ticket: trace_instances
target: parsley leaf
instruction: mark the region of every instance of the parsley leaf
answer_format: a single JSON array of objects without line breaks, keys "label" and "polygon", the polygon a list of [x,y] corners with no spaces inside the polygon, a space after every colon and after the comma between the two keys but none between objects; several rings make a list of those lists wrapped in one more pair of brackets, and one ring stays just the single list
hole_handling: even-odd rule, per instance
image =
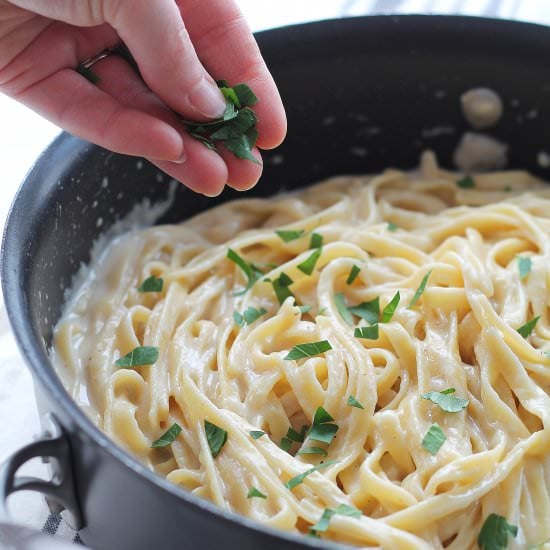
[{"label": "parsley leaf", "polygon": [[302,314],[306,314],[307,313],[311,310],[312,306],[310,305],[301,305],[303,306],[299,306],[299,309]]},{"label": "parsley leaf", "polygon": [[254,497],[259,498],[265,499],[268,497],[267,496],[256,488],[252,486],[249,490],[247,495],[247,499],[256,498]]},{"label": "parsley leaf", "polygon": [[517,331],[523,338],[527,338],[532,333],[535,328],[536,325],[540,318],[540,316],[537,316],[526,323],[522,326],[517,329]]},{"label": "parsley leaf", "polygon": [[247,262],[236,252],[229,247],[227,254],[227,258],[233,262],[239,267],[240,267],[247,279],[247,284],[244,290],[240,292],[234,295],[239,295],[243,294],[253,286],[258,279],[262,276],[261,272],[251,264]]},{"label": "parsley leaf", "polygon": [[298,455],[319,454],[325,456],[329,455],[328,454],[326,450],[322,448],[318,447],[309,447],[307,448],[302,449],[296,454]]},{"label": "parsley leaf", "polygon": [[517,536],[518,530],[517,526],[512,525],[507,522],[505,518],[499,515],[492,513],[486,518],[478,537],[478,544],[481,550],[504,550],[508,544],[508,535],[511,534],[514,538]]},{"label": "parsley leaf", "polygon": [[397,231],[398,227],[398,225],[393,222],[389,221],[391,222],[388,222],[387,227],[388,231],[393,232]]},{"label": "parsley leaf", "polygon": [[353,407],[361,409],[364,409],[364,407],[353,395],[349,395],[347,401],[347,405]]},{"label": "parsley leaf", "polygon": [[337,463],[338,461],[332,460],[334,461],[329,461],[322,463],[317,466],[313,467],[298,475],[288,480],[285,485],[288,489],[292,489],[299,485],[304,481],[306,477],[317,471],[321,470]]},{"label": "parsley leaf", "polygon": [[253,430],[249,432],[251,436],[254,440],[256,440],[267,434],[263,431],[259,430]]},{"label": "parsley leaf", "polygon": [[322,248],[317,248],[306,260],[297,265],[297,268],[305,274],[307,275],[311,275],[319,258],[320,258],[322,252]]},{"label": "parsley leaf", "polygon": [[286,360],[294,360],[307,357],[312,357],[320,354],[332,349],[332,347],[327,340],[317,342],[307,343],[295,345],[290,351],[284,358]]},{"label": "parsley leaf", "polygon": [[446,440],[446,436],[440,427],[436,422],[429,429],[422,441],[422,447],[428,452],[432,455],[436,455],[439,450]]},{"label": "parsley leaf", "polygon": [[468,175],[456,181],[456,185],[461,188],[466,189],[474,188],[475,186],[475,182],[472,177]]},{"label": "parsley leaf", "polygon": [[318,407],[315,413],[312,426],[308,434],[308,438],[325,443],[330,444],[339,428],[337,424],[330,423],[335,419],[322,407]]},{"label": "parsley leaf", "polygon": [[372,325],[377,324],[379,319],[380,313],[380,308],[379,297],[376,298],[368,302],[363,302],[356,306],[350,307],[348,308],[351,313],[363,319],[368,323]]},{"label": "parsley leaf", "polygon": [[379,336],[379,326],[380,325],[376,324],[371,326],[365,327],[359,327],[355,329],[354,333],[354,337],[358,338],[365,339],[377,340]]},{"label": "parsley leaf", "polygon": [[291,427],[290,426],[287,432],[286,437],[292,441],[299,442],[303,442],[304,440],[307,429],[307,426],[303,426],[301,430],[301,432],[298,432]]},{"label": "parsley leaf", "polygon": [[432,391],[421,395],[423,399],[429,400],[440,407],[443,411],[453,413],[460,412],[468,406],[469,402],[467,399],[456,397],[452,395],[455,391],[455,388],[450,388],[441,392]]},{"label": "parsley leaf", "polygon": [[286,452],[289,452],[291,448],[292,444],[292,442],[289,438],[285,437],[284,437],[281,439],[280,448]]},{"label": "parsley leaf", "polygon": [[532,267],[532,261],[530,257],[524,257],[518,256],[517,259],[518,266],[520,278],[522,280],[526,279],[531,271]]},{"label": "parsley leaf", "polygon": [[429,278],[433,270],[429,270],[423,278],[411,301],[408,306],[408,310],[414,307],[422,295],[426,287]]},{"label": "parsley leaf", "polygon": [[285,242],[290,242],[298,239],[305,234],[305,230],[276,230],[275,233]]},{"label": "parsley leaf", "polygon": [[336,293],[334,296],[334,301],[337,309],[343,319],[347,324],[352,325],[354,324],[354,320],[353,316],[346,305],[345,298],[343,293]]},{"label": "parsley leaf", "polygon": [[341,515],[355,518],[359,518],[362,516],[362,512],[355,507],[344,504],[340,504],[339,506],[334,509],[326,508],[323,513],[320,520],[313,526],[312,526],[311,530],[315,532],[324,532],[328,530],[330,519],[335,515]]},{"label": "parsley leaf", "polygon": [[235,322],[238,326],[242,327],[246,324],[250,325],[250,324],[254,323],[257,319],[266,314],[268,312],[263,308],[257,309],[253,307],[248,307],[242,315],[236,311],[232,314]]},{"label": "parsley leaf", "polygon": [[151,292],[161,292],[163,289],[163,278],[158,278],[153,275],[149,276],[151,277],[146,278],[138,288],[138,292],[144,293]]},{"label": "parsley leaf", "polygon": [[360,268],[356,265],[354,264],[351,269],[347,279],[346,282],[347,285],[351,285],[355,280],[359,274],[360,272]]},{"label": "parsley leaf", "polygon": [[213,458],[216,458],[222,449],[225,444],[227,440],[228,434],[225,430],[206,420],[205,419],[204,424],[206,436],[211,453]]},{"label": "parsley leaf", "polygon": [[154,364],[158,360],[159,354],[159,348],[151,346],[143,346],[141,347],[137,347],[126,355],[122,357],[115,362],[115,365],[119,367],[134,367]]},{"label": "parsley leaf", "polygon": [[317,248],[321,248],[323,245],[323,236],[320,234],[313,232],[311,236],[310,243],[310,248],[312,249]]},{"label": "parsley leaf", "polygon": [[390,322],[399,304],[400,300],[400,293],[398,290],[391,301],[387,304],[383,310],[381,322],[384,323]]},{"label": "parsley leaf", "polygon": [[288,297],[294,297],[293,293],[292,293],[288,287],[294,282],[288,275],[283,272],[281,272],[280,276],[272,281],[271,282],[275,293],[281,306]]},{"label": "parsley leaf", "polygon": [[158,448],[167,446],[174,442],[177,436],[182,432],[182,428],[176,423],[174,423],[161,437],[153,442],[151,446],[153,448]]}]

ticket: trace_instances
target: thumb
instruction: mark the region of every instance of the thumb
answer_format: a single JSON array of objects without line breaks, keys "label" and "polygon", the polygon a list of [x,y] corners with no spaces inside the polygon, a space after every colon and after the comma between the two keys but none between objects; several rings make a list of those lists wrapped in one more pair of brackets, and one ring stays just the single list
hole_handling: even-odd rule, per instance
[{"label": "thumb", "polygon": [[226,101],[212,78],[201,64],[187,31],[175,0],[104,0],[104,16],[107,22],[114,27],[134,57],[147,84],[168,106],[188,119],[197,120],[216,118],[222,116],[226,105]]}]

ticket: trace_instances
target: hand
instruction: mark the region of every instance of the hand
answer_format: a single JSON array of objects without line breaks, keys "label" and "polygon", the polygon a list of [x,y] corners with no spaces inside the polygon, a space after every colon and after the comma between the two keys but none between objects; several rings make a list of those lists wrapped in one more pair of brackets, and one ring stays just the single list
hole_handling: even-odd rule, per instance
[{"label": "hand", "polygon": [[[251,87],[260,100],[254,109],[258,117],[259,147],[266,149],[278,146],[286,134],[285,114],[277,89],[246,23],[234,0],[0,0],[0,90],[28,106],[54,123],[75,135],[117,152],[146,157],[161,169],[194,190],[210,196],[219,194],[226,183],[239,190],[248,189],[256,183],[261,174],[262,167],[247,160],[240,160],[221,147],[218,154],[187,135],[179,118],[200,121],[218,117],[224,110],[225,102],[213,79],[226,79],[230,85],[245,82]],[[96,86],[74,70],[82,61],[121,43],[125,43],[139,66],[143,80],[121,56],[112,55],[96,63],[92,70],[100,79]]]}]

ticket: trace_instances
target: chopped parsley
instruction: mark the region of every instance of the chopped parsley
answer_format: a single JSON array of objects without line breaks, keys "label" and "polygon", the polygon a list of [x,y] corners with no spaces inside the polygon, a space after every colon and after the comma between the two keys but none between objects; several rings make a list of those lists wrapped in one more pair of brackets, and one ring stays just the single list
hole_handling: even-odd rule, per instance
[{"label": "chopped parsley", "polygon": [[526,257],[518,256],[517,259],[518,266],[520,278],[522,280],[526,279],[531,271],[532,267],[532,261],[530,257]]},{"label": "chopped parsley", "polygon": [[241,314],[235,310],[233,314],[233,318],[236,324],[241,327],[245,326],[245,323],[249,325],[253,323],[259,318],[267,313],[266,309],[262,308],[257,309],[253,307],[249,307]]},{"label": "chopped parsley", "polygon": [[183,431],[180,425],[176,423],[174,423],[161,437],[153,442],[151,446],[153,448],[158,448],[165,447],[173,443],[178,435]]},{"label": "chopped parsley", "polygon": [[368,302],[363,302],[356,306],[348,307],[349,312],[363,319],[368,323],[372,325],[378,323],[379,318],[380,314],[380,308],[379,297],[378,297]]},{"label": "chopped parsley", "polygon": [[280,276],[272,281],[271,282],[275,293],[281,306],[288,297],[293,297],[294,299],[294,294],[290,291],[289,286],[294,282],[288,275],[283,272],[281,272]]},{"label": "chopped parsley", "polygon": [[478,544],[481,550],[504,550],[508,544],[508,538],[510,534],[515,538],[518,532],[518,527],[508,523],[505,518],[492,512],[486,519],[478,536]]},{"label": "chopped parsley", "polygon": [[204,424],[207,441],[213,458],[217,457],[221,451],[227,440],[228,434],[225,430],[206,420],[205,419]]},{"label": "chopped parsley", "polygon": [[383,310],[381,322],[386,323],[390,322],[399,304],[400,300],[400,293],[398,290],[391,301],[387,304]]},{"label": "chopped parsley", "polygon": [[308,305],[301,305],[303,306],[299,306],[299,309],[302,314],[305,314],[309,312],[312,308],[312,306]]},{"label": "chopped parsley", "polygon": [[468,407],[469,401],[466,399],[454,396],[456,390],[453,388],[449,388],[441,392],[432,391],[421,395],[422,398],[430,401],[437,405],[446,412],[453,413],[459,412]]},{"label": "chopped parsley", "polygon": [[352,314],[349,310],[346,304],[344,294],[342,293],[336,293],[334,296],[334,301],[337,309],[343,319],[347,324],[352,325],[354,324],[354,319]]},{"label": "chopped parsley", "polygon": [[307,477],[313,473],[328,467],[337,463],[338,461],[329,461],[321,463],[317,466],[313,467],[294,477],[288,480],[285,484],[288,489],[292,489],[301,484],[305,479]]},{"label": "chopped parsley", "polygon": [[280,447],[282,450],[288,453],[290,450],[292,445],[292,441],[288,438],[287,437],[283,437],[281,440]]},{"label": "chopped parsley", "polygon": [[433,270],[429,270],[423,278],[411,301],[408,306],[408,310],[414,307],[424,292],[429,278]]},{"label": "chopped parsley", "polygon": [[116,361],[115,365],[119,367],[134,367],[154,364],[158,360],[159,354],[159,348],[151,346],[141,346],[136,348]]},{"label": "chopped parsley", "polygon": [[339,428],[338,424],[332,423],[335,419],[322,407],[318,407],[315,413],[312,426],[308,434],[308,438],[317,441],[330,444],[334,438]]},{"label": "chopped parsley", "polygon": [[470,189],[475,187],[475,183],[474,179],[470,176],[468,175],[456,181],[456,185],[460,188],[466,189]]},{"label": "chopped parsley", "polygon": [[388,231],[393,232],[397,231],[398,227],[398,225],[393,222],[389,221],[391,222],[388,222],[387,227]]},{"label": "chopped parsley", "polygon": [[251,436],[254,440],[256,440],[267,434],[263,431],[259,430],[253,430],[249,432]]},{"label": "chopped parsley", "polygon": [[299,455],[306,455],[311,454],[315,455],[317,454],[325,456],[329,455],[328,454],[326,450],[322,448],[318,447],[310,447],[302,449],[296,454]]},{"label": "chopped parsley", "polygon": [[265,499],[268,497],[267,496],[256,488],[255,487],[251,487],[248,492],[247,497],[248,499],[255,498],[260,498]]},{"label": "chopped parsley", "polygon": [[314,531],[316,533],[320,532],[324,532],[328,530],[330,521],[334,515],[341,515],[355,518],[359,518],[362,516],[362,512],[356,508],[352,506],[344,504],[340,504],[339,506],[334,509],[326,508],[323,513],[320,520],[316,524],[311,527],[311,531]]},{"label": "chopped parsley", "polygon": [[351,269],[347,279],[346,282],[347,285],[351,285],[356,279],[359,274],[361,269],[356,265],[354,264]]},{"label": "chopped parsley", "polygon": [[290,242],[298,239],[305,235],[305,230],[276,230],[275,233],[285,242]]},{"label": "chopped parsley", "polygon": [[304,441],[308,426],[303,426],[300,432],[298,432],[291,427],[290,426],[287,432],[286,437],[292,441],[296,442],[300,442],[300,443]]},{"label": "chopped parsley", "polygon": [[323,353],[327,351],[332,349],[331,344],[326,340],[321,341],[309,343],[299,344],[293,347],[284,359],[289,360],[295,360],[308,357],[312,357]]},{"label": "chopped parsley", "polygon": [[311,236],[310,243],[310,248],[312,249],[317,248],[321,248],[323,245],[323,237],[321,234],[313,232]]},{"label": "chopped parsley", "polygon": [[316,264],[322,253],[322,248],[317,248],[306,260],[297,265],[297,268],[305,274],[307,275],[311,275],[314,269]]},{"label": "chopped parsley", "polygon": [[138,288],[138,292],[144,293],[153,292],[162,292],[163,288],[163,278],[158,278],[154,275],[149,276],[151,277],[146,278]]},{"label": "chopped parsley", "polygon": [[347,405],[353,407],[361,409],[364,409],[364,407],[353,395],[349,395],[347,401]]},{"label": "chopped parsley", "polygon": [[446,436],[438,424],[434,423],[429,429],[422,441],[422,447],[428,452],[432,455],[436,455],[439,450],[446,440]]},{"label": "chopped parsley", "polygon": [[240,267],[247,279],[247,284],[244,290],[234,294],[236,295],[241,295],[251,288],[255,283],[263,274],[254,266],[245,261],[237,252],[230,248],[227,253],[227,258],[233,262],[239,267]]},{"label": "chopped parsley", "polygon": [[530,336],[530,335],[533,331],[541,316],[537,316],[526,323],[517,329],[517,332],[524,338],[526,338]]},{"label": "chopped parsley", "polygon": [[354,337],[362,339],[378,340],[379,336],[379,325],[375,323],[375,325],[356,328],[354,332]]}]

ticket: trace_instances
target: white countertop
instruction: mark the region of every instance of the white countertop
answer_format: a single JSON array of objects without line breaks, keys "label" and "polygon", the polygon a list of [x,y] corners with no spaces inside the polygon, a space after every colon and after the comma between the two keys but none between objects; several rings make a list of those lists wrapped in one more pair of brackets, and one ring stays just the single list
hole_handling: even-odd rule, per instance
[{"label": "white countertop", "polygon": [[[323,0],[238,0],[253,29],[258,30],[292,23],[368,13],[457,13],[503,17],[550,24],[550,3],[545,0]],[[2,424],[0,431],[0,462],[15,450],[30,441],[39,430],[38,418],[35,407],[31,379],[18,352],[12,336],[0,295],[0,417]],[[0,202],[0,229],[3,228],[9,206],[19,184],[37,156],[58,133],[59,129],[12,100],[0,95],[0,180],[2,188],[2,198]],[[15,518],[28,525],[40,528],[46,514],[45,505],[39,495],[25,494],[15,498],[13,509]],[[40,471],[40,464],[29,469],[34,472]]]}]

